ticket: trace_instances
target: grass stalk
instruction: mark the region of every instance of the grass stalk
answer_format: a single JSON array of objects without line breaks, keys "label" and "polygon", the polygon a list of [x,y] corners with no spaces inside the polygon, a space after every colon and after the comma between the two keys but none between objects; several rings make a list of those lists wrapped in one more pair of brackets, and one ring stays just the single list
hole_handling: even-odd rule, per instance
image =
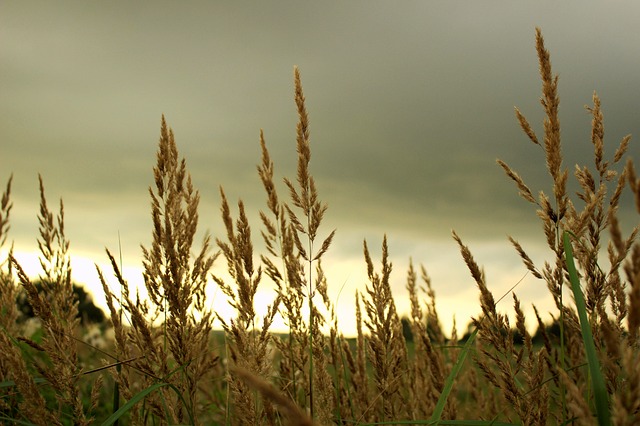
[{"label": "grass stalk", "polygon": [[442,421],[441,419],[445,406],[453,388],[453,384],[463,367],[464,363],[478,332],[477,327],[468,338],[463,347],[453,368],[447,378],[443,389],[439,397],[432,415],[429,420],[429,424],[438,425],[449,424]]},{"label": "grass stalk", "polygon": [[[113,408],[113,413],[115,413],[119,410],[120,406],[120,388],[117,379],[114,383],[113,400],[112,404]],[[122,253],[120,232],[118,230],[118,246],[119,252],[120,270],[122,270]],[[121,374],[122,369],[121,362],[117,364],[116,369],[117,375]],[[124,283],[120,282],[120,300],[122,300],[123,290],[122,285]],[[119,322],[122,323],[122,308],[119,311]],[[118,426],[119,419],[115,419],[114,424],[116,426]]]},{"label": "grass stalk", "polygon": [[309,292],[308,296],[309,314],[309,401],[310,415],[312,420],[315,420],[314,409],[314,361],[313,348],[314,324],[313,305],[312,296],[313,298],[311,277],[312,272],[311,261],[309,263]]},{"label": "grass stalk", "polygon": [[[118,411],[114,413],[101,423],[101,426],[110,426],[117,423],[116,422],[129,411],[138,403],[145,400],[148,395],[164,387],[168,387],[172,389],[180,399],[185,406],[187,404],[178,388],[169,383],[164,382],[154,384],[144,389],[138,393],[121,407]],[[189,415],[190,424],[194,426],[195,422],[190,411],[187,411]]]},{"label": "grass stalk", "polygon": [[611,425],[611,418],[609,406],[609,399],[599,360],[598,359],[590,323],[588,319],[584,297],[580,285],[578,273],[575,265],[570,236],[577,237],[566,230],[563,234],[563,244],[566,256],[566,264],[574,296],[580,322],[581,329],[593,390],[599,426],[606,426]]}]

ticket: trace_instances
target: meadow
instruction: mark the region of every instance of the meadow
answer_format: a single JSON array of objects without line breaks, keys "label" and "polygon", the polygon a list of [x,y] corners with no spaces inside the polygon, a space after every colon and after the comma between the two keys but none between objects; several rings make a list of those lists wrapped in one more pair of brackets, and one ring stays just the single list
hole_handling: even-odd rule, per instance
[{"label": "meadow", "polygon": [[[69,242],[65,236],[63,204],[51,210],[40,179],[39,244],[42,269],[38,287],[11,253],[2,261],[0,279],[0,417],[3,424],[43,425],[134,424],[324,425],[335,424],[523,425],[568,424],[634,425],[640,423],[640,249],[637,222],[625,236],[617,214],[622,194],[630,191],[640,215],[640,180],[627,153],[631,137],[622,138],[612,158],[604,159],[604,120],[597,94],[588,110],[592,117],[593,164],[576,166],[571,177],[580,188],[576,195],[568,193],[569,172],[563,162],[558,109],[558,83],[540,30],[535,33],[542,85],[543,133],[540,138],[518,108],[514,112],[526,138],[540,149],[540,159],[553,183],[548,190],[531,189],[511,166],[498,159],[498,165],[515,185],[522,202],[531,204],[549,247],[549,261],[536,265],[515,238],[508,238],[528,271],[546,287],[555,304],[559,333],[547,333],[541,312],[534,311],[542,334],[542,344],[535,344],[516,294],[494,295],[489,291],[483,270],[462,238],[453,232],[463,262],[477,284],[482,312],[463,341],[457,330],[443,330],[438,317],[436,299],[427,270],[411,264],[405,276],[412,311],[407,321],[413,338],[409,342],[391,292],[389,247],[384,236],[380,260],[373,259],[366,240],[362,248],[369,281],[365,291],[355,293],[356,339],[347,339],[340,333],[340,319],[327,293],[329,286],[322,258],[331,247],[334,231],[324,225],[328,208],[312,175],[309,120],[299,70],[294,68],[295,103],[297,108],[297,175],[280,186],[264,135],[260,133],[261,161],[256,170],[267,200],[258,225],[249,223],[243,202],[231,208],[221,187],[221,212],[227,235],[209,236],[196,245],[199,197],[169,126],[162,116],[156,164],[153,170],[155,186],[150,189],[152,242],[143,248],[143,273],[148,298],[141,298],[122,276],[118,253],[106,252],[112,267],[108,272],[97,268],[109,309],[109,340],[103,347],[85,342],[72,287]],[[236,313],[232,321],[222,319],[204,296],[206,285],[215,285],[225,294]],[[11,207],[11,177],[0,202],[0,246],[8,244]],[[38,332],[28,331],[18,319],[17,299],[24,293],[40,323]],[[267,284],[276,286],[276,295],[265,316],[255,314],[256,291]],[[276,316],[284,318],[289,333],[277,334],[270,330]],[[213,262],[225,262],[228,273],[221,277],[212,273]],[[254,238],[261,238],[266,250],[254,251]],[[514,325],[502,309],[513,309]],[[222,325],[224,332],[213,332],[214,322]]]}]

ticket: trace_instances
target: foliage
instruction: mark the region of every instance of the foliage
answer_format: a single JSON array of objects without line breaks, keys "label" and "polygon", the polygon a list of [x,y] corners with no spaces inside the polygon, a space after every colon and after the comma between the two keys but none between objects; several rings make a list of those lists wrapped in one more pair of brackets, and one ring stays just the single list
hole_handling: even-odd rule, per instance
[{"label": "foliage", "polygon": [[[90,294],[85,289],[82,285],[73,283],[73,291],[74,297],[78,302],[78,318],[83,326],[90,324],[102,324],[106,319],[104,312],[99,307],[94,304]],[[19,291],[16,302],[20,315],[16,321],[23,322],[30,318],[34,318],[35,314],[28,300],[27,294],[23,291]],[[39,292],[43,292],[43,285],[42,281],[34,280],[33,284]]]}]

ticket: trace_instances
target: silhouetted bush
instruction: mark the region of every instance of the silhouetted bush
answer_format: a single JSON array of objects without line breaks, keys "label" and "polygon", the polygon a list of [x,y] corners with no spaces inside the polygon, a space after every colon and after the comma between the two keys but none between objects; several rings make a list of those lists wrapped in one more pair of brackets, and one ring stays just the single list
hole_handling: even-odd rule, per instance
[{"label": "silhouetted bush", "polygon": [[[93,323],[94,324],[100,324],[104,322],[106,318],[104,312],[94,304],[91,295],[85,291],[83,286],[73,283],[73,290],[76,300],[78,300],[79,312],[78,316],[80,319],[82,325]],[[24,291],[20,291],[17,300],[17,304],[20,315],[18,319],[19,322],[23,322],[30,318],[33,318],[35,315],[31,306],[28,301],[26,293]],[[42,289],[43,283],[39,280],[33,283],[40,292]]]}]

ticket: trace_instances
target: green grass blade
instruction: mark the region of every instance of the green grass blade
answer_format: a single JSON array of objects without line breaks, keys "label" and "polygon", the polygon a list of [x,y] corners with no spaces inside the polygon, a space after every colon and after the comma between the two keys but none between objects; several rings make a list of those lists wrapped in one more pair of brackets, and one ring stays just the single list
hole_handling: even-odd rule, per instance
[{"label": "green grass blade", "polygon": [[451,425],[474,426],[518,426],[518,423],[499,422],[490,420],[486,421],[478,420],[444,420],[439,423],[441,425]]},{"label": "green grass blade", "polygon": [[[180,398],[185,406],[186,408],[186,404],[182,396],[177,388],[173,385],[169,383],[163,382],[152,385],[135,395],[114,413],[102,423],[102,426],[109,426],[113,424],[117,421],[126,413],[136,404],[142,400],[148,395],[152,392],[157,390],[163,387],[168,386],[172,388]],[[190,412],[188,412],[190,417],[191,424],[195,424]]]},{"label": "green grass blade", "polygon": [[168,383],[157,383],[141,391],[135,395],[121,407],[102,423],[102,426],[108,426],[114,424],[123,415],[127,412],[137,403],[144,399],[147,395],[156,390],[164,386],[168,386]]},{"label": "green grass blade", "polygon": [[[0,382],[0,388],[11,387],[12,387],[16,386],[15,382],[11,380],[6,381]],[[49,382],[45,378],[41,378],[33,378],[35,384],[45,384]]]},{"label": "green grass blade", "polygon": [[3,421],[1,424],[5,425],[4,421],[13,424],[28,426],[38,426],[34,423],[33,423],[26,421],[15,419],[2,415],[0,415],[0,421]]},{"label": "green grass blade", "polygon": [[587,315],[584,297],[581,290],[577,271],[575,266],[569,231],[563,232],[563,241],[567,267],[579,317],[584,344],[594,393],[597,416],[599,425],[611,425],[608,394],[597,356],[591,328]]},{"label": "green grass blade", "polygon": [[429,421],[429,424],[445,424],[440,420],[448,398],[453,387],[453,382],[461,370],[473,342],[478,332],[477,327],[471,334],[465,343],[456,363],[447,378],[433,413]]},{"label": "green grass blade", "polygon": [[[455,426],[459,425],[464,426],[520,426],[516,423],[501,422],[488,420],[441,420],[438,424],[448,426]],[[433,424],[432,420],[395,420],[391,421],[359,424],[361,426],[388,425],[431,425]]]}]

